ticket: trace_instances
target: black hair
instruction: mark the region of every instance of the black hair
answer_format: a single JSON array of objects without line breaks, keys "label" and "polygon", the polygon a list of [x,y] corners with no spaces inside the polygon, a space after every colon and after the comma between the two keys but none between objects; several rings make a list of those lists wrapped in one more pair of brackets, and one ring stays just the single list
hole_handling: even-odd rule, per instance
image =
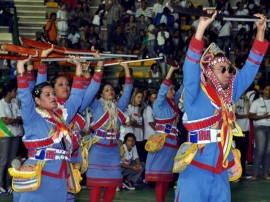
[{"label": "black hair", "polygon": [[157,63],[153,63],[151,66],[151,70],[153,70],[154,66],[157,66]]},{"label": "black hair", "polygon": [[58,76],[54,76],[50,81],[52,87],[54,88],[57,80],[58,78],[63,77],[67,79],[69,83],[70,87],[71,86],[70,81],[66,76],[62,75],[56,75]]},{"label": "black hair", "polygon": [[4,98],[9,92],[10,92],[15,89],[17,89],[17,84],[15,80],[13,83],[13,80],[10,81],[6,83],[4,83],[4,85],[2,87],[2,94]]},{"label": "black hair", "polygon": [[270,82],[268,80],[264,80],[259,84],[260,86],[260,90],[262,91],[268,86],[270,86]]},{"label": "black hair", "polygon": [[105,86],[108,85],[109,85],[114,88],[114,87],[111,83],[105,82],[106,83],[102,83],[100,87],[98,92],[97,96],[98,98],[102,97],[100,96],[103,91]]},{"label": "black hair", "polygon": [[56,17],[57,16],[55,12],[53,12],[50,14],[50,18],[52,18],[54,15]]},{"label": "black hair", "polygon": [[124,143],[126,143],[127,139],[130,137],[134,138],[135,142],[136,140],[136,138],[134,134],[132,133],[127,133],[124,138]]},{"label": "black hair", "polygon": [[42,89],[47,86],[53,87],[49,84],[51,83],[46,82],[42,82],[44,83],[41,83],[35,86],[33,90],[32,91],[32,96],[35,98],[40,98],[41,92],[42,94]]}]

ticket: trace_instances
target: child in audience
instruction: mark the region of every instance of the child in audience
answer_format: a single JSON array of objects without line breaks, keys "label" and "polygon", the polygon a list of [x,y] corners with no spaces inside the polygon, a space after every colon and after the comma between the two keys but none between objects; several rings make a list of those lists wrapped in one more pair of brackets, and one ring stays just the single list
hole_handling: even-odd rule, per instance
[{"label": "child in audience", "polygon": [[123,147],[124,148],[122,156],[121,165],[123,177],[124,178],[123,183],[123,188],[127,188],[129,190],[135,190],[135,188],[133,185],[138,183],[144,171],[144,166],[143,162],[141,163],[138,155],[137,150],[135,143],[136,143],[136,138],[134,134],[132,133],[127,133],[124,138],[124,142]]}]

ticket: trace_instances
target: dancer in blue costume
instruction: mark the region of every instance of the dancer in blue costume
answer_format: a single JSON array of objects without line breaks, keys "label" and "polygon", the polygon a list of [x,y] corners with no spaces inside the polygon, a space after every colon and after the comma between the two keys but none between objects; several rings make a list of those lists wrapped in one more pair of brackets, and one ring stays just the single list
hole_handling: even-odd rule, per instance
[{"label": "dancer in blue costume", "polygon": [[[120,150],[118,145],[119,133],[119,128],[125,121],[125,117],[122,111],[126,108],[129,102],[133,86],[128,65],[126,64],[119,64],[124,67],[125,75],[125,85],[123,94],[117,103],[115,100],[115,92],[113,87],[111,84],[105,83],[100,88],[100,82],[102,75],[103,69],[102,65],[94,70],[100,73],[100,78],[99,82],[93,78],[90,85],[92,86],[88,93],[85,94],[86,98],[82,104],[80,112],[84,111],[87,106],[90,106],[93,117],[93,123],[91,128],[94,132],[93,137],[95,143],[92,146],[89,151],[88,168],[86,175],[87,177],[87,185],[91,186],[90,197],[90,202],[99,202],[101,195],[101,188],[104,187],[105,189],[103,200],[105,202],[111,202],[113,199],[116,191],[116,187],[122,186],[122,177],[120,163]],[[97,95],[97,91],[100,99],[96,100],[93,96]]]},{"label": "dancer in blue costume", "polygon": [[258,14],[254,15],[261,19],[255,23],[257,28],[256,37],[246,63],[241,70],[237,70],[230,62],[223,52],[214,44],[209,45],[202,57],[201,55],[204,45],[204,41],[203,37],[206,29],[216,16],[216,11],[212,16],[212,18],[200,17],[198,27],[196,32],[190,43],[184,65],[184,84],[185,88],[184,95],[184,105],[185,113],[183,118],[183,122],[189,133],[189,142],[197,144],[198,150],[193,160],[179,176],[177,186],[175,200],[177,202],[204,202],[231,201],[228,169],[235,165],[234,159],[231,151],[232,131],[236,131],[236,127],[234,111],[234,102],[239,99],[244,92],[253,81],[268,46],[268,42],[264,38],[266,26],[265,16]]},{"label": "dancer in blue costume", "polygon": [[32,94],[28,84],[27,76],[25,75],[24,64],[29,60],[17,61],[18,96],[21,101],[21,112],[23,120],[25,133],[23,141],[28,151],[28,158],[25,164],[35,164],[41,159],[45,164],[42,170],[41,181],[40,187],[35,191],[24,192],[20,194],[19,201],[22,202],[36,201],[45,202],[49,201],[56,202],[65,202],[67,197],[67,178],[69,177],[68,166],[73,150],[76,150],[76,139],[69,128],[66,126],[73,118],[81,104],[84,91],[84,86],[82,78],[79,76],[83,73],[79,65],[76,69],[76,75],[73,80],[73,84],[69,100],[70,101],[66,103],[65,108],[57,107],[56,97],[53,88],[47,83],[42,83],[34,87]]},{"label": "dancer in blue costume", "polygon": [[[78,113],[74,116],[74,117],[69,124],[70,127],[72,131],[75,136],[79,146],[77,150],[73,152],[71,157],[71,161],[73,164],[73,168],[76,169],[80,170],[81,165],[82,161],[81,156],[81,137],[80,133],[84,127],[85,125],[85,121],[83,117]],[[55,91],[57,102],[60,105],[65,106],[66,102],[68,102],[68,99],[70,95],[70,83],[67,77],[63,75],[58,75],[51,80],[51,83]],[[78,61],[75,62],[77,63],[72,62],[73,64],[82,66],[84,85],[85,83],[85,88],[89,87],[91,89],[90,83],[92,78],[90,73],[89,70],[90,62],[86,62],[82,63]],[[38,68],[37,84],[47,81],[47,66],[44,64],[40,64]],[[53,51],[53,47],[51,48],[43,51],[42,53],[42,57],[45,57]],[[68,193],[67,202],[71,202],[75,200],[74,194],[70,193]],[[97,51],[94,56],[95,57],[100,57],[99,53]],[[28,80],[33,80],[30,76]],[[94,78],[98,77],[94,74]],[[86,90],[85,93],[89,93],[88,91]],[[91,51],[96,51],[93,49],[91,49]],[[98,74],[100,73],[95,73]]]},{"label": "dancer in blue costume", "polygon": [[153,111],[156,125],[155,128],[155,132],[158,134],[164,133],[167,134],[165,143],[161,150],[154,152],[148,152],[146,163],[145,180],[150,181],[156,182],[156,186],[155,190],[157,202],[164,202],[166,197],[167,190],[170,182],[174,181],[174,175],[172,172],[173,164],[173,160],[179,147],[179,139],[177,135],[177,129],[176,127],[180,117],[180,111],[177,106],[182,92],[180,88],[175,94],[174,86],[172,83],[171,77],[174,71],[180,67],[173,67],[171,66],[161,86],[156,99],[153,104]]}]

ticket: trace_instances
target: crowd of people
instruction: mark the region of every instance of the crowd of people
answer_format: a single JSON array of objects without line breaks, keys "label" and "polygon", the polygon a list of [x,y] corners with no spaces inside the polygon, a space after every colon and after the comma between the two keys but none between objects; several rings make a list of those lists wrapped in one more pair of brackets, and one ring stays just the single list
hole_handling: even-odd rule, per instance
[{"label": "crowd of people", "polygon": [[[54,43],[57,40],[59,44],[67,45],[69,47],[88,49],[92,46],[101,51],[110,51],[113,53],[123,53],[136,54],[144,58],[148,57],[152,58],[160,55],[164,55],[172,57],[179,61],[183,62],[187,47],[197,27],[198,18],[171,12],[163,0],[157,2],[137,1],[130,0],[130,1],[109,0],[107,1],[102,1],[95,12],[91,11],[92,5],[92,1],[78,1],[75,6],[64,1],[59,3],[59,10],[55,13],[51,13],[50,20],[56,23],[58,26],[56,35],[56,29],[51,30],[46,24],[45,33],[46,39]],[[254,27],[252,23],[248,22],[237,22],[233,23],[228,21],[215,20],[208,28],[205,35],[206,44],[217,43],[221,49],[225,51],[227,57],[231,57],[231,52],[234,52],[235,63],[237,67],[241,67],[248,54],[247,50],[251,47],[254,34]],[[250,16],[256,13],[262,13],[269,17],[270,13],[268,1],[254,1],[242,0],[236,3],[236,8],[232,8],[229,0],[220,0],[213,3],[223,15],[245,15]],[[177,1],[172,0],[168,2],[172,5],[177,5],[185,8],[190,7],[202,10],[204,8],[200,5],[195,5],[191,2],[185,0]],[[55,33],[52,39],[48,37],[47,32]],[[269,33],[267,32],[265,37],[269,38]],[[101,31],[103,27],[108,32]],[[167,74],[163,71],[163,75]]]},{"label": "crowd of people", "polygon": [[[251,87],[258,72],[268,48],[266,29],[266,13],[253,10],[258,20],[254,24],[254,34],[248,38],[253,42],[242,62],[238,66],[230,61],[227,49],[226,36],[220,35],[213,44],[213,27],[219,23],[215,20],[217,11],[206,11],[211,17],[200,17],[192,26],[196,27],[190,34],[189,44],[177,45],[185,54],[174,53],[176,62],[170,64],[167,72],[162,72],[164,77],[161,82],[157,80],[161,75],[158,70],[158,64],[153,64],[150,71],[151,81],[159,83],[142,89],[133,84],[131,69],[126,63],[119,63],[123,69],[124,79],[118,94],[111,83],[103,82],[104,61],[100,60],[95,65],[93,74],[91,74],[91,63],[86,61],[79,62],[75,56],[69,56],[69,62],[75,66],[75,74],[71,82],[67,76],[58,74],[48,79],[47,64],[40,62],[36,79],[30,57],[24,60],[18,60],[16,66],[17,71],[15,80],[11,80],[2,86],[2,98],[0,102],[0,149],[0,196],[13,193],[13,200],[21,202],[34,201],[75,201],[74,195],[80,191],[81,174],[85,174],[86,185],[90,187],[89,198],[90,202],[109,202],[113,201],[116,191],[122,188],[133,190],[139,185],[149,182],[155,182],[156,202],[164,202],[169,185],[177,181],[175,196],[175,202],[186,201],[231,201],[229,181],[239,179],[243,170],[243,178],[258,179],[262,177],[266,180],[270,180],[270,141],[269,137],[270,117],[270,83],[262,77],[256,84],[260,90]],[[134,1],[122,1],[120,8],[126,10],[129,21],[124,26],[121,20],[106,25],[112,25],[119,35],[118,41],[122,41],[128,32],[130,37],[123,46],[114,44],[116,37],[112,38],[112,45],[116,53],[127,53],[124,48],[131,52],[138,43],[130,40],[136,33],[137,27],[143,27],[143,19],[150,19],[152,31],[157,25],[162,33],[155,35],[153,31],[151,36],[163,38],[164,44],[153,43],[154,47],[148,47],[150,40],[144,44],[148,55],[152,49],[154,54],[164,53],[173,56],[172,52],[165,53],[166,45],[169,41],[172,29],[180,38],[180,20],[177,28],[177,16],[172,15],[161,1],[148,10],[145,1],[141,1],[137,9]],[[77,6],[69,1],[69,5],[62,4],[59,14],[51,13],[50,19],[44,28],[45,38],[54,44],[59,44],[74,48],[83,48],[84,44],[76,39],[81,35],[75,30],[81,28],[77,20],[71,27],[72,19],[60,33],[55,23],[57,19],[63,18],[61,22],[70,19],[61,12],[70,7],[76,10]],[[103,19],[118,2],[113,0],[101,5],[90,20],[90,13],[87,18],[92,24],[86,23],[85,31],[91,26],[92,31],[99,30]],[[253,172],[247,172],[246,167],[248,147],[251,133],[254,133],[254,142],[255,146]],[[178,73],[183,66],[183,84],[172,81],[173,75]],[[101,50],[94,44],[88,43],[95,56],[99,60]],[[48,49],[42,51],[41,57],[45,57],[54,52],[54,45]],[[239,159],[233,152],[238,148],[242,154],[240,166],[235,168]],[[217,7],[221,2],[226,11],[231,12],[227,1],[217,1]],[[87,9],[89,1],[82,2],[80,17]],[[181,168],[174,170],[180,175],[173,173],[175,159],[179,160]],[[68,26],[72,28],[72,40],[69,41]],[[220,23],[218,31],[231,25]],[[238,4],[239,10],[246,3],[243,1]],[[237,34],[237,39],[249,36]],[[258,8],[256,1],[253,8]],[[135,23],[139,18],[141,24]],[[182,56],[184,61],[179,61]]]}]

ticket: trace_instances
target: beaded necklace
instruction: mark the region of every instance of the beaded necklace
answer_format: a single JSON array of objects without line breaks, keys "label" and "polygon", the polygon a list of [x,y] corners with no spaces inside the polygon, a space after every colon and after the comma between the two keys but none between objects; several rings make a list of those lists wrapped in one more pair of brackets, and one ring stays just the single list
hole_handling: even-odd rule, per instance
[{"label": "beaded necklace", "polygon": [[[117,132],[119,130],[118,121],[117,104],[115,100],[109,101],[111,100],[106,100],[102,98],[100,98],[100,101],[102,105],[103,110],[109,112],[109,124],[108,122],[105,126],[107,131],[109,130],[112,132]],[[113,131],[111,131],[112,129]]]},{"label": "beaded necklace", "polygon": [[228,88],[224,90],[221,86],[219,82],[214,74],[210,68],[206,68],[205,72],[207,76],[210,80],[217,91],[222,101],[222,106],[227,113],[230,119],[230,120],[234,121],[235,119],[235,108],[234,103],[232,99],[233,88],[234,78],[235,80],[235,75],[231,74],[230,76],[230,80]]},{"label": "beaded necklace", "polygon": [[73,146],[73,143],[71,138],[72,134],[71,130],[70,129],[67,125],[65,120],[67,116],[66,110],[59,105],[59,107],[54,110],[50,111],[40,107],[36,107],[36,110],[38,114],[39,114],[51,124],[55,125],[55,132],[59,132],[60,135],[59,136],[60,138],[64,137],[65,149],[68,150],[72,150]]}]

